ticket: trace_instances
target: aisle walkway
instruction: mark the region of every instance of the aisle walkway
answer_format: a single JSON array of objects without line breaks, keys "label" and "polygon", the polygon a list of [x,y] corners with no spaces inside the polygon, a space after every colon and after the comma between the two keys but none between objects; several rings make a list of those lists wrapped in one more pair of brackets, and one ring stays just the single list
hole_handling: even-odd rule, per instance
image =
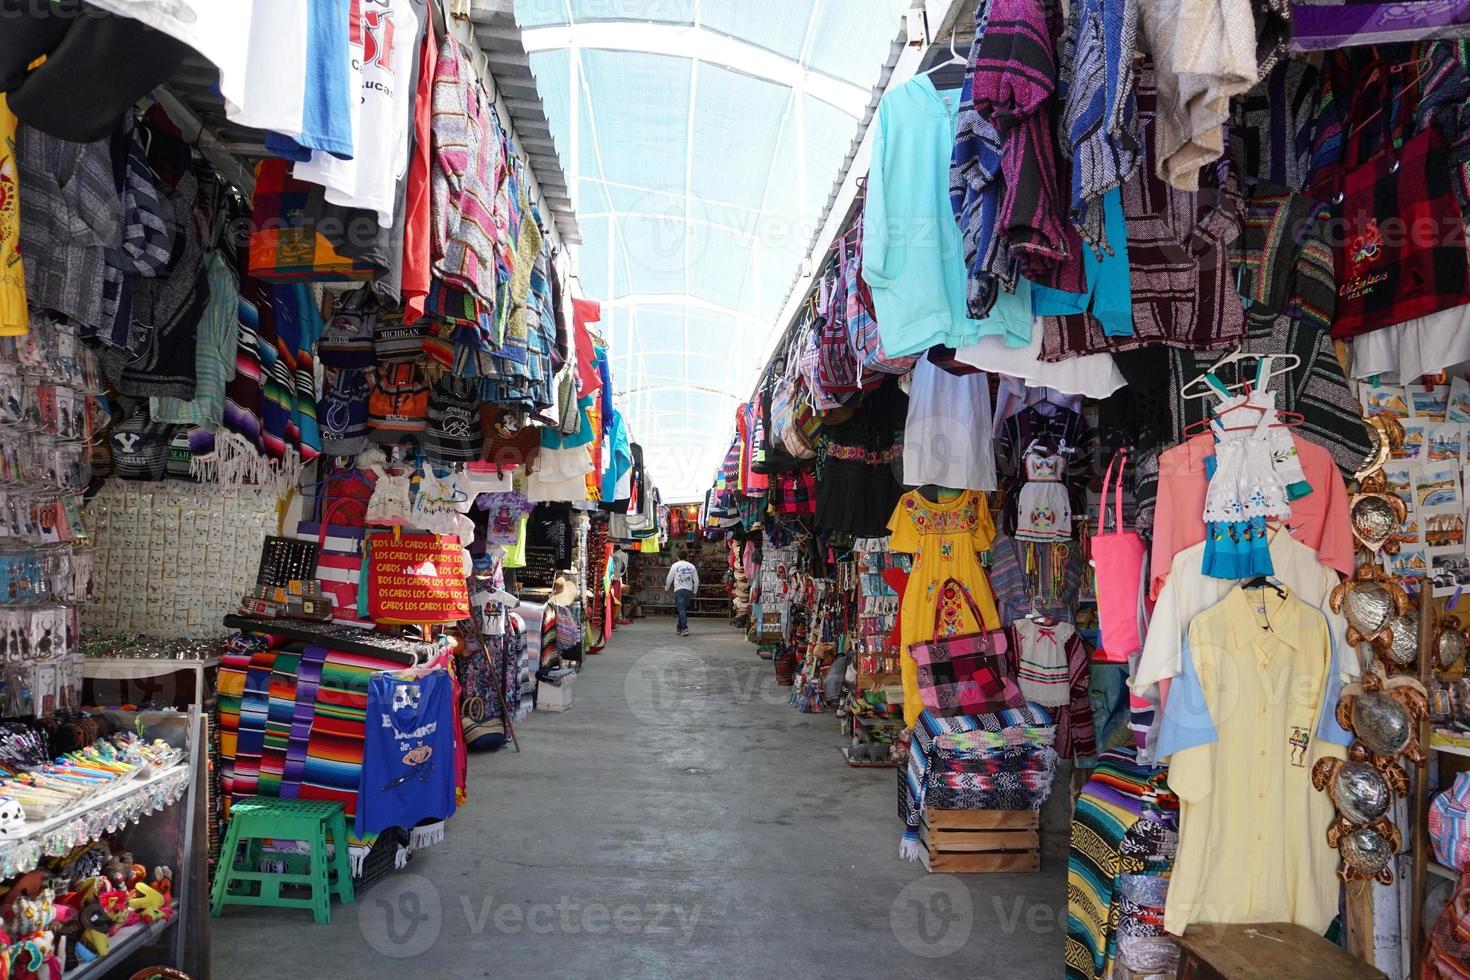
[{"label": "aisle walkway", "polygon": [[774,978],[865,976],[874,978],[1048,980],[1061,977],[1065,916],[1065,853],[1047,852],[1041,875],[931,876],[896,857],[900,832],[893,770],[852,770],[842,763],[835,717],[797,713],[754,648],[722,621],[694,621],[692,637],[677,639],[666,619],[622,629],[578,678],[571,712],[533,715],[519,727],[524,751],[471,758],[471,801],[450,824],[448,839],[348,907],[337,907],[330,927],[273,911],[233,910],[212,923],[215,980],[278,976],[456,980],[467,977]]}]

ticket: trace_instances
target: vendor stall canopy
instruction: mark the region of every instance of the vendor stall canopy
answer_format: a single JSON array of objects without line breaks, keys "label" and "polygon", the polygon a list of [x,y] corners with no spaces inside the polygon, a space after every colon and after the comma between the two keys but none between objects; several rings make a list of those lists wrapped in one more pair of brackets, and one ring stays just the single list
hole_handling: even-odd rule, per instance
[{"label": "vendor stall canopy", "polygon": [[514,11],[571,189],[583,239],[576,260],[582,294],[604,300],[602,331],[608,342],[620,404],[644,449],[651,474],[669,500],[697,497],[724,453],[736,407],[749,396],[778,320],[897,44],[907,0],[518,0]]}]

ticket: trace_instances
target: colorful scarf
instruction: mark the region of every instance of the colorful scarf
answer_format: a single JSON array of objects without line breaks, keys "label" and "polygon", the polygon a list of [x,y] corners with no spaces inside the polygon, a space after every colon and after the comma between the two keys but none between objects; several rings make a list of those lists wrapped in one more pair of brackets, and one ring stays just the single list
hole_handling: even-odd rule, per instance
[{"label": "colorful scarf", "polygon": [[315,712],[306,755],[300,798],[342,801],[348,817],[355,817],[364,746],[367,699],[372,676],[379,671],[399,669],[401,664],[358,653],[334,650],[327,654],[322,667]]}]

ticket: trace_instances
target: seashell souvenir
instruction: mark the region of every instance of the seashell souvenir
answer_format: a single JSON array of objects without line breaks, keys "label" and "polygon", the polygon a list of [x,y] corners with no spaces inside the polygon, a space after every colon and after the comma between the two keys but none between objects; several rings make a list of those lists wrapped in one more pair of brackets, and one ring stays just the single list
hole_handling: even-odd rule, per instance
[{"label": "seashell souvenir", "polygon": [[1460,629],[1458,620],[1452,617],[1446,617],[1441,623],[1434,644],[1437,666],[1441,670],[1447,670],[1453,667],[1465,657],[1468,645],[1465,633]]},{"label": "seashell souvenir", "polygon": [[1357,877],[1372,878],[1385,868],[1394,855],[1395,849],[1389,840],[1373,828],[1364,827],[1350,832],[1341,841],[1339,851],[1346,865]]},{"label": "seashell souvenir", "polygon": [[1392,794],[1385,778],[1374,766],[1366,762],[1347,762],[1338,768],[1333,781],[1333,798],[1343,815],[1355,824],[1369,824],[1387,812],[1392,802]]},{"label": "seashell souvenir", "polygon": [[1354,536],[1359,543],[1373,553],[1383,552],[1393,554],[1398,552],[1398,544],[1393,535],[1407,517],[1407,509],[1402,499],[1395,495],[1378,492],[1357,493],[1353,498],[1350,511],[1351,524]]},{"label": "seashell souvenir", "polygon": [[1330,596],[1331,609],[1345,616],[1348,626],[1346,639],[1351,644],[1375,641],[1386,635],[1392,618],[1408,612],[1409,602],[1406,592],[1382,569],[1369,563],[1359,567],[1352,578],[1337,585]]},{"label": "seashell souvenir", "polygon": [[1379,649],[1392,664],[1398,667],[1405,667],[1413,664],[1417,657],[1419,637],[1419,615],[1417,609],[1410,609],[1407,613],[1393,618],[1389,622],[1387,636],[1379,643]]},{"label": "seashell souvenir", "polygon": [[1395,417],[1388,415],[1377,415],[1365,420],[1368,430],[1374,442],[1374,450],[1365,460],[1363,466],[1355,472],[1355,477],[1361,481],[1373,474],[1380,472],[1393,451],[1402,447],[1405,435],[1402,425]]},{"label": "seashell souvenir", "polygon": [[1366,691],[1358,695],[1352,707],[1352,729],[1369,749],[1380,756],[1395,757],[1407,749],[1413,737],[1411,721],[1408,711],[1400,702],[1380,691]]},{"label": "seashell souvenir", "polygon": [[1375,636],[1385,631],[1394,617],[1394,603],[1391,595],[1385,587],[1379,584],[1370,584],[1353,590],[1346,598],[1342,610],[1350,626],[1354,628],[1364,637]]}]

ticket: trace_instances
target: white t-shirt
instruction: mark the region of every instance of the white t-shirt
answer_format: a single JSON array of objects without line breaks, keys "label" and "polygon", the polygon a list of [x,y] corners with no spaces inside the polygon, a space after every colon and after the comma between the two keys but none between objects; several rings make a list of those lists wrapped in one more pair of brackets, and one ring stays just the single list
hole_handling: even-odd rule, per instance
[{"label": "white t-shirt", "polygon": [[246,101],[248,66],[255,8],[260,0],[88,0],[91,6],[142,22],[188,45],[216,66],[220,73],[220,87],[228,107],[243,106]]},{"label": "white t-shirt", "polygon": [[245,68],[245,86],[241,104],[227,104],[226,114],[234,123],[292,136],[301,134],[308,59],[308,0],[253,0],[255,7]]},{"label": "white t-shirt", "polygon": [[991,427],[992,410],[988,375],[984,372],[961,376],[950,374],[923,357],[916,364],[912,377],[904,441],[904,484],[912,486],[931,484],[955,489],[996,490],[997,484]]},{"label": "white t-shirt", "polygon": [[343,160],[316,150],[310,160],[295,165],[295,178],[324,186],[326,200],[334,205],[376,212],[380,227],[392,227],[397,182],[408,166],[409,101],[413,98],[411,80],[418,53],[413,46],[418,34],[419,19],[410,0],[361,0],[362,51],[353,51],[353,64],[361,69],[361,97],[353,127],[355,151],[353,160]]},{"label": "white t-shirt", "polygon": [[696,567],[688,561],[677,561],[671,568],[666,579],[666,588],[670,587],[675,591],[697,591],[699,584],[699,579]]},{"label": "white t-shirt", "polygon": [[[1045,386],[1060,392],[1101,399],[1126,385],[1126,380],[1116,366],[1110,353],[1102,353],[1068,358],[1058,362],[1043,362],[1039,358],[1044,332],[1040,323],[1034,323],[1029,345],[1022,347],[1009,347],[1001,336],[986,336],[976,343],[956,350],[956,360],[986,371],[1020,378],[1035,386]],[[1021,279],[1014,293],[1001,292],[996,304],[997,308],[1003,305],[1029,311],[1031,302],[1029,285]]]}]

